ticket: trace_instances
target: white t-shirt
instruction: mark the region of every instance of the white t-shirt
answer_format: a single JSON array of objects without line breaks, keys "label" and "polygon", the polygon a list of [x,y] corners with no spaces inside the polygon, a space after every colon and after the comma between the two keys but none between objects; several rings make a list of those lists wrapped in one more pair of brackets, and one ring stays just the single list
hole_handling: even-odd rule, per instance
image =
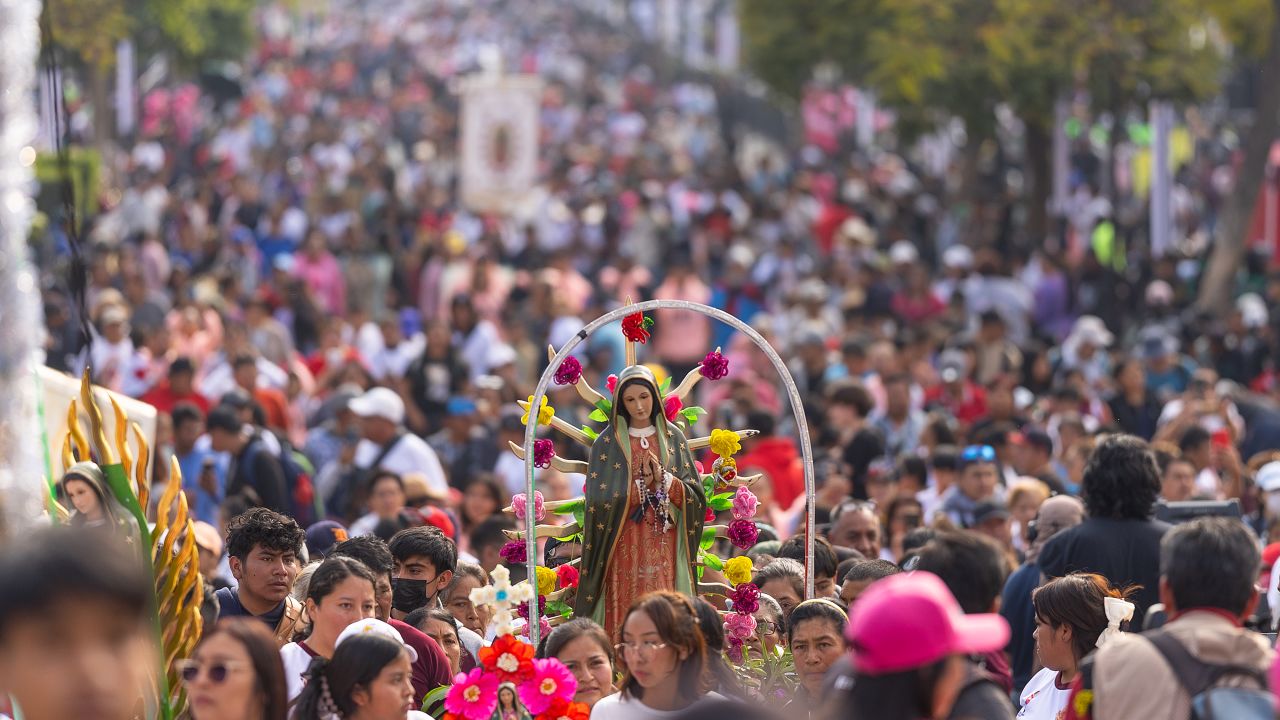
[{"label": "white t-shirt", "polygon": [[624,698],[620,692],[601,699],[592,709],[591,716],[592,720],[650,720],[679,717],[689,710],[711,701],[724,699],[723,695],[713,692],[709,693],[689,707],[672,711],[661,711],[647,707],[641,700],[634,698]]},{"label": "white t-shirt", "polygon": [[1016,718],[1031,720],[1060,720],[1065,717],[1070,693],[1070,687],[1063,688],[1058,685],[1059,672],[1044,667],[1025,685],[1020,698],[1020,708]]},{"label": "white t-shirt", "polygon": [[[444,492],[448,490],[448,481],[437,455],[420,437],[412,434],[404,434],[380,463],[380,467],[403,476],[409,473],[415,472],[424,474],[429,485],[433,490]],[[377,458],[381,450],[379,446],[366,439],[360,441],[355,453],[355,466],[367,469]]]},{"label": "white t-shirt", "polygon": [[291,642],[281,647],[280,654],[284,670],[288,697],[291,703],[300,695],[305,685],[304,677],[313,659],[312,655],[296,642]]}]

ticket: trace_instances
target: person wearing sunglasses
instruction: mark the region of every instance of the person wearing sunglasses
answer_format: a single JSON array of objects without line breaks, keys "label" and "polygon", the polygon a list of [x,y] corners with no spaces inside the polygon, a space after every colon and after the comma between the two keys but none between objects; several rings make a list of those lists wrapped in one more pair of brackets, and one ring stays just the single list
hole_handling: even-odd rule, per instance
[{"label": "person wearing sunglasses", "polygon": [[641,596],[624,615],[621,633],[622,641],[616,648],[624,670],[620,692],[600,700],[593,708],[591,717],[597,720],[650,720],[669,716],[698,705],[708,698],[724,699],[719,694],[703,692],[703,676],[706,665],[706,645],[699,628],[696,611],[687,597],[670,591],[660,591]]},{"label": "person wearing sunglasses", "polygon": [[229,618],[219,622],[197,647],[190,658],[178,663],[179,672],[188,694],[190,717],[194,720],[287,720],[288,701],[283,668],[273,635],[259,622],[243,618]]},{"label": "person wearing sunglasses", "polygon": [[977,511],[983,502],[1003,499],[1003,492],[999,482],[1000,474],[995,450],[989,445],[970,445],[961,452],[958,465],[959,473],[956,484],[949,488],[940,500],[942,510],[958,527],[969,528],[975,525],[977,518]]}]

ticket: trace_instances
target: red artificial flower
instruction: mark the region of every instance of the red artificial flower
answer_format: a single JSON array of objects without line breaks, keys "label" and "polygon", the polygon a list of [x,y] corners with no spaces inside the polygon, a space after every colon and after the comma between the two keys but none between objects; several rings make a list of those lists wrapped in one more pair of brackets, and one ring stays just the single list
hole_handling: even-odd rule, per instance
[{"label": "red artificial flower", "polygon": [[708,506],[704,517],[704,522],[710,523],[715,521],[717,516],[715,510]]},{"label": "red artificial flower", "polygon": [[559,585],[562,588],[572,587],[576,588],[579,584],[579,572],[575,567],[566,564],[556,568],[556,573]]},{"label": "red artificial flower", "polygon": [[591,712],[589,707],[584,703],[569,702],[562,699],[557,699],[550,704],[544,712],[537,714],[536,720],[589,720]]},{"label": "red artificial flower", "polygon": [[683,408],[683,404],[680,397],[673,395],[666,398],[664,402],[664,412],[668,422],[675,422],[680,412]]},{"label": "red artificial flower", "polygon": [[478,659],[485,670],[496,674],[501,682],[521,683],[533,676],[534,670],[533,662],[535,653],[533,646],[516,638],[512,635],[504,635],[497,638],[491,646],[479,648]]},{"label": "red artificial flower", "polygon": [[638,312],[625,317],[622,323],[622,330],[625,338],[629,341],[646,344],[651,335],[648,329],[653,325],[653,320]]}]

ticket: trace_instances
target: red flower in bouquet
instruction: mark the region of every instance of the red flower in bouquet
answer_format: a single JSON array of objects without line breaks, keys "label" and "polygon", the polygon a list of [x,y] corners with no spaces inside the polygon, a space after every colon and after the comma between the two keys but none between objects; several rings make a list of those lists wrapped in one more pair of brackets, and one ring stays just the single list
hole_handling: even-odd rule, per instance
[{"label": "red flower in bouquet", "polygon": [[625,317],[622,323],[622,330],[625,338],[629,341],[646,344],[651,335],[649,329],[653,324],[652,318],[645,317],[642,313],[635,313]]},{"label": "red flower in bouquet", "polygon": [[504,635],[497,638],[491,646],[479,648],[478,659],[485,670],[495,674],[500,682],[521,683],[534,675],[534,657],[535,651],[532,645],[522,641],[511,635]]},{"label": "red flower in bouquet", "polygon": [[680,412],[683,408],[683,403],[679,396],[668,396],[664,402],[664,412],[668,422],[675,422]]},{"label": "red flower in bouquet", "polygon": [[555,571],[558,579],[559,587],[564,588],[572,587],[576,588],[579,584],[579,571],[574,567],[570,565],[560,565]]},{"label": "red flower in bouquet", "polygon": [[545,711],[536,715],[536,720],[589,720],[591,710],[585,703],[576,703],[558,699],[550,704]]}]

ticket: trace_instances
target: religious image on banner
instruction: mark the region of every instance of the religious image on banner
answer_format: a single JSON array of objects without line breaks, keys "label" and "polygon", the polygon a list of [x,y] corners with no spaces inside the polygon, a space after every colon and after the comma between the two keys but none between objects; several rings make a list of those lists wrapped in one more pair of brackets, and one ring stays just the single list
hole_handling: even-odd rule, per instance
[{"label": "religious image on banner", "polygon": [[491,212],[510,212],[534,186],[537,180],[541,81],[535,76],[520,75],[516,76],[482,76],[473,79],[464,86],[461,119],[461,189],[463,202],[473,210]]}]

